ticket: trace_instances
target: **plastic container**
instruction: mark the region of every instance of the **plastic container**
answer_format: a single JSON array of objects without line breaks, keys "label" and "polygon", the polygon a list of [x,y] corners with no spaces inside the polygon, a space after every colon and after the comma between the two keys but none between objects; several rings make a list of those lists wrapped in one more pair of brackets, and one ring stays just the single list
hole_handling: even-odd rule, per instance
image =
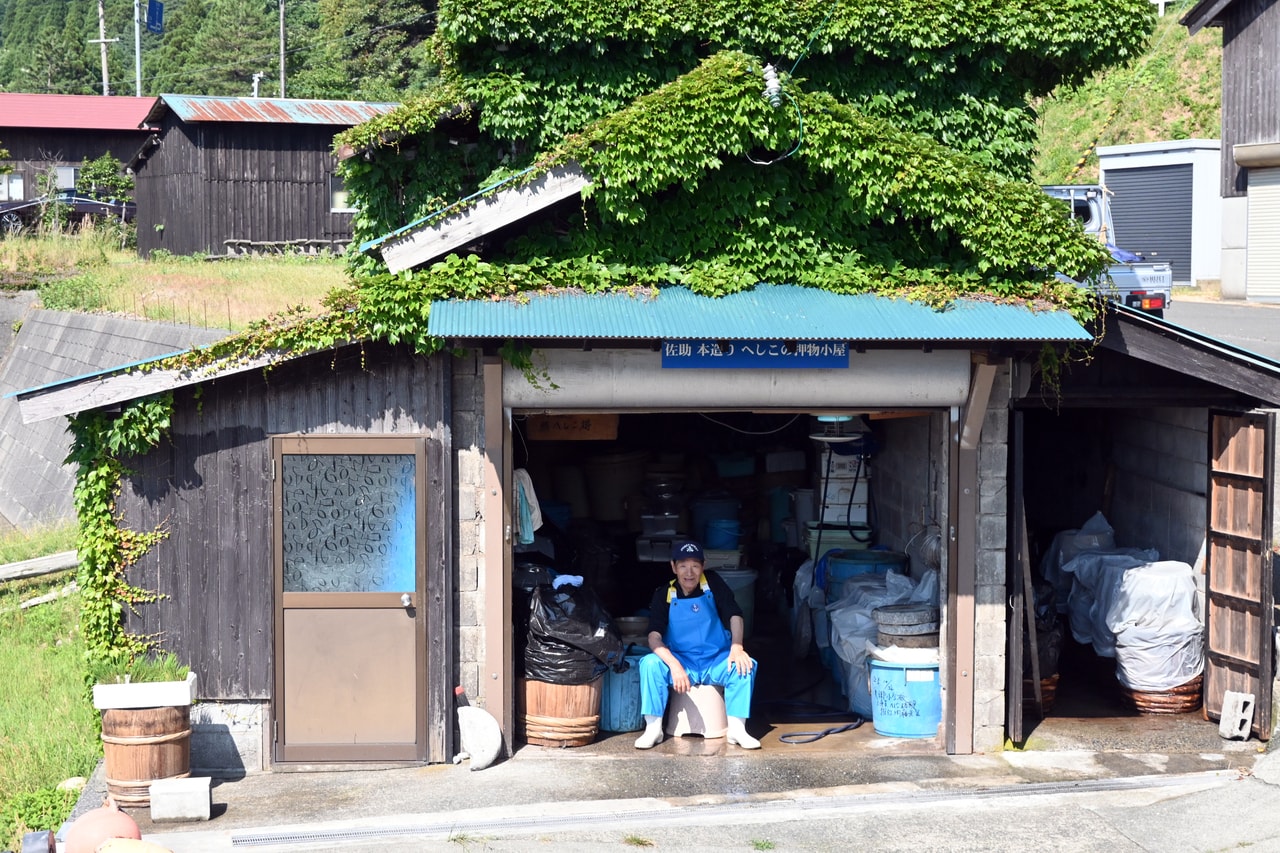
[{"label": "plastic container", "polygon": [[562,465],[554,468],[554,485],[556,497],[569,504],[572,518],[589,518],[591,514],[584,471],[580,466],[572,465]]},{"label": "plastic container", "polygon": [[744,638],[751,636],[754,621],[755,585],[757,573],[754,569],[746,568],[739,569],[721,569],[717,572],[730,588],[734,594],[735,599],[743,613],[744,629]]},{"label": "plastic container", "polygon": [[[737,498],[722,494],[711,494],[697,498],[691,504],[691,531],[693,538],[700,540],[704,547],[714,547],[706,543],[708,522],[714,519],[722,520],[726,519],[737,520],[740,506]],[[737,548],[737,539],[726,548]]]},{"label": "plastic container", "polygon": [[642,450],[637,452],[609,454],[589,459],[586,464],[587,485],[591,500],[591,516],[600,521],[621,521],[627,519],[627,497],[640,493],[643,485],[645,465],[648,454]]},{"label": "plastic container", "polygon": [[540,509],[545,520],[549,521],[562,531],[567,531],[572,517],[572,508],[569,502],[553,500],[542,500],[540,504]]},{"label": "plastic container", "polygon": [[793,510],[792,515],[796,522],[798,529],[803,529],[807,525],[815,521],[816,517],[816,506],[815,489],[795,489],[793,493]]},{"label": "plastic container", "polygon": [[909,558],[905,553],[867,549],[855,550],[850,549],[827,554],[825,565],[825,582],[828,604],[837,600],[842,596],[844,582],[853,576],[869,573],[883,574],[892,569],[901,573],[908,564]]},{"label": "plastic container", "polygon": [[941,694],[938,663],[897,663],[872,658],[869,662],[874,731],[881,735],[906,738],[926,738],[936,736],[941,719]]},{"label": "plastic container", "polygon": [[731,570],[739,568],[741,557],[741,551],[737,549],[704,549],[704,568],[718,571],[727,569]]},{"label": "plastic container", "polygon": [[641,712],[641,702],[639,664],[645,653],[626,654],[625,659],[630,666],[625,672],[617,673],[611,669],[605,674],[601,700],[600,725],[601,730],[615,732],[626,732],[637,731],[643,728],[643,716]]},{"label": "plastic container", "polygon": [[819,523],[811,521],[805,526],[804,545],[811,558],[816,560],[820,556],[818,549],[824,554],[833,549],[850,550],[868,548],[873,538],[873,530],[867,525],[853,525],[851,529],[846,527],[826,526],[819,531]]},{"label": "plastic container", "polygon": [[737,519],[719,518],[714,518],[707,521],[703,542],[704,548],[716,550],[733,550],[738,548],[741,535],[740,523]]}]

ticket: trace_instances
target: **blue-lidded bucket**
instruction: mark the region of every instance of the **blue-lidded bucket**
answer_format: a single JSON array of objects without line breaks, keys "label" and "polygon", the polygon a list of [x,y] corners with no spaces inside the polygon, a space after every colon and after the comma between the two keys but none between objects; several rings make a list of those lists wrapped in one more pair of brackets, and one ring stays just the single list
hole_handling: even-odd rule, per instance
[{"label": "blue-lidded bucket", "polygon": [[696,539],[701,540],[704,548],[712,548],[716,550],[730,550],[737,547],[737,542],[727,546],[713,546],[706,542],[708,523],[713,520],[737,520],[740,506],[738,499],[725,494],[712,493],[697,498],[690,503],[692,536]]},{"label": "blue-lidded bucket", "polygon": [[730,519],[714,518],[707,521],[705,532],[703,539],[704,548],[712,550],[734,550],[739,547],[740,531],[740,522],[735,518]]},{"label": "blue-lidded bucket", "polygon": [[836,601],[842,596],[844,581],[857,575],[870,573],[883,574],[891,570],[901,573],[905,571],[910,557],[904,553],[888,551],[855,549],[857,550],[842,550],[828,553],[825,562],[825,583],[828,604]]},{"label": "blue-lidded bucket", "polygon": [[639,669],[640,662],[646,653],[626,654],[625,659],[629,666],[627,670],[619,674],[610,669],[605,674],[602,688],[600,728],[605,731],[620,732],[637,731],[643,729],[643,717],[641,711],[640,676]]},{"label": "blue-lidded bucket", "polygon": [[872,659],[870,661],[870,679],[874,730],[880,735],[908,738],[936,737],[941,720],[941,696],[938,663],[898,663]]},{"label": "blue-lidded bucket", "polygon": [[562,531],[568,531],[572,516],[572,506],[567,502],[552,500],[541,500],[540,505],[540,510],[545,519],[550,521]]}]

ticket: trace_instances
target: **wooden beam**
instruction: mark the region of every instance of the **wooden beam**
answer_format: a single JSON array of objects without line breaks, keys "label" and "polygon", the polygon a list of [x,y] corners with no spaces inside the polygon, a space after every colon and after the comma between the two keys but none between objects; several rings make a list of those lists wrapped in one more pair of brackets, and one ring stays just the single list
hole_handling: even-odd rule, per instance
[{"label": "wooden beam", "polygon": [[0,567],[0,582],[10,581],[40,576],[66,570],[75,569],[78,565],[78,559],[77,552],[73,550],[13,563]]},{"label": "wooden beam", "polygon": [[116,405],[150,395],[204,382],[214,378],[261,368],[294,357],[275,353],[224,366],[213,365],[195,370],[142,370],[91,377],[78,382],[61,383],[52,387],[24,392],[17,395],[20,413],[26,424]]},{"label": "wooden beam", "polygon": [[1109,318],[1100,346],[1261,400],[1271,405],[1280,405],[1280,369],[1251,364],[1228,352],[1185,337],[1175,337],[1154,328],[1141,327],[1136,323],[1120,321],[1113,316]]},{"label": "wooden beam", "polygon": [[508,529],[510,522],[504,488],[504,473],[509,467],[505,452],[507,430],[505,424],[502,394],[503,362],[499,356],[485,356],[482,367],[484,432],[484,491],[482,502],[484,522],[482,576],[484,626],[483,657],[480,670],[481,689],[485,700],[485,707],[500,724],[508,754],[513,755],[516,723],[514,697],[514,661],[511,637],[513,591],[510,570]]},{"label": "wooden beam", "polygon": [[391,272],[400,272],[437,259],[490,233],[545,209],[551,205],[581,192],[591,181],[576,163],[568,163],[548,171],[530,183],[499,191],[451,214],[445,215],[384,243],[379,251]]}]

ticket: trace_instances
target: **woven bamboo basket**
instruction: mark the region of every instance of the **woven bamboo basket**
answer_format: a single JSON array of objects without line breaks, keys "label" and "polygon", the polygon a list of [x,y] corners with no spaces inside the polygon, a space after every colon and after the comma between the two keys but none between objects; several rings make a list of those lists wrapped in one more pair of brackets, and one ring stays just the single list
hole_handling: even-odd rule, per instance
[{"label": "woven bamboo basket", "polygon": [[1203,675],[1201,674],[1180,686],[1164,691],[1136,691],[1119,684],[1122,704],[1142,714],[1178,714],[1191,712],[1201,708],[1202,696]]},{"label": "woven bamboo basket", "polygon": [[[1055,673],[1040,680],[1043,705],[1043,714],[1047,716],[1052,711],[1059,679],[1059,673]],[[1032,679],[1024,677],[1023,682],[1024,711],[1033,713],[1037,711]]]}]

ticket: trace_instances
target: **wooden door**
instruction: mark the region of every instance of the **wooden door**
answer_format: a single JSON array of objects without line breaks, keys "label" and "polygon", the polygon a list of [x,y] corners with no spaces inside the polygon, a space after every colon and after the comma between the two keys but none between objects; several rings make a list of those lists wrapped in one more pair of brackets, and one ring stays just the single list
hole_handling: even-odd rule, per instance
[{"label": "wooden door", "polygon": [[1255,698],[1253,732],[1261,740],[1268,740],[1271,727],[1271,688],[1273,673],[1273,590],[1274,504],[1276,417],[1274,410],[1243,413],[1211,411],[1209,429],[1209,471],[1206,558],[1207,623],[1204,704],[1206,718],[1221,719],[1225,691],[1253,694]]},{"label": "wooden door", "polygon": [[424,583],[426,453],[423,439],[394,437],[330,436],[274,438],[274,465],[276,586],[275,757],[276,761],[337,762],[424,760],[427,756],[426,719],[426,608],[421,606]]}]

